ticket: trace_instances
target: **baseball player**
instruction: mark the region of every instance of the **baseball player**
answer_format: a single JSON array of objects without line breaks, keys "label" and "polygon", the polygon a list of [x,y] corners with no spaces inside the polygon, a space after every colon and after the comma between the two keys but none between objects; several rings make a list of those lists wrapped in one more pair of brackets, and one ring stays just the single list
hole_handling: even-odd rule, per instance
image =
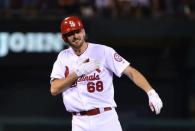
[{"label": "baseball player", "polygon": [[139,87],[148,94],[150,108],[157,114],[159,114],[163,105],[161,100],[159,96],[155,90],[151,86],[144,76],[137,70],[131,66],[129,62],[119,55],[113,48],[103,45],[92,43],[86,42],[85,38],[86,35],[83,23],[82,23],[81,19],[76,16],[70,16],[62,20],[61,25],[61,32],[63,40],[68,43],[70,47],[60,52],[53,66],[51,74],[51,85],[50,90],[52,95],[55,96],[62,93],[63,98],[63,102],[67,111],[73,114],[72,121],[72,131],[122,131],[121,125],[118,119],[118,116],[115,110],[116,106],[117,106],[114,100],[113,73],[114,74],[119,77],[123,74],[127,76]]}]

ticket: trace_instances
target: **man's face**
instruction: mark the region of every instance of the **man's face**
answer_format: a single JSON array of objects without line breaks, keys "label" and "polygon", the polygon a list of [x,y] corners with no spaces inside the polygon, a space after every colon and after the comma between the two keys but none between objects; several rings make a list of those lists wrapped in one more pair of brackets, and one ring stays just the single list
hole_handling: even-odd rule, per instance
[{"label": "man's face", "polygon": [[66,34],[65,37],[67,38],[69,45],[73,48],[78,49],[82,46],[85,41],[85,33],[84,29],[78,29],[80,30],[76,30]]}]

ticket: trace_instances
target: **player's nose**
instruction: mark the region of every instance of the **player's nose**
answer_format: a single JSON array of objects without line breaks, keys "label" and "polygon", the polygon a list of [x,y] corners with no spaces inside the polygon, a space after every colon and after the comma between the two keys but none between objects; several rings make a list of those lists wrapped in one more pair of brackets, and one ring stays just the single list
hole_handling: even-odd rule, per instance
[{"label": "player's nose", "polygon": [[79,30],[77,30],[73,32],[73,36],[76,37],[78,37],[80,32],[82,31]]}]

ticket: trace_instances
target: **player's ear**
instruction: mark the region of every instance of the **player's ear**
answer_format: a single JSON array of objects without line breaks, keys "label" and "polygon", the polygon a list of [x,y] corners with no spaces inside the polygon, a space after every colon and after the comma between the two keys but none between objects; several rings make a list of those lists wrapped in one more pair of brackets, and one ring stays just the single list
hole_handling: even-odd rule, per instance
[{"label": "player's ear", "polygon": [[64,35],[61,35],[61,36],[65,43],[69,43],[68,42],[67,36],[66,38]]},{"label": "player's ear", "polygon": [[88,38],[84,29],[82,29],[84,38],[86,41],[87,39]]}]

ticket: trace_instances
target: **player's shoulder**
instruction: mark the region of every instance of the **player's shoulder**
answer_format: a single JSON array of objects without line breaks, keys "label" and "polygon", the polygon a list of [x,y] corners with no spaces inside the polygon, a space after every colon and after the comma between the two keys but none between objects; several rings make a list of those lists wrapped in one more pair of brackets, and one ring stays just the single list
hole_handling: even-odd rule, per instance
[{"label": "player's shoulder", "polygon": [[112,49],[112,47],[102,44],[98,43],[90,43],[90,46],[96,49],[100,49],[107,50]]},{"label": "player's shoulder", "polygon": [[71,53],[71,52],[70,48],[67,48],[59,52],[58,57],[59,58],[64,57],[68,57]]}]

